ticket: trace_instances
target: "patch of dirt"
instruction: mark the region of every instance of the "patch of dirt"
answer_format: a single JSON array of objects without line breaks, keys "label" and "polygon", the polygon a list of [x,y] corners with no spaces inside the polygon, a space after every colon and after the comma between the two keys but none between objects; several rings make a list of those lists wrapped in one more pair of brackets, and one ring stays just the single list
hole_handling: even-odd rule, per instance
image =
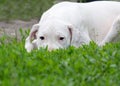
[{"label": "patch of dirt", "polygon": [[23,31],[28,29],[32,29],[31,28],[34,24],[38,23],[38,20],[32,19],[34,20],[28,21],[17,20],[6,22],[0,21],[0,37],[4,35],[5,34],[9,36],[18,37],[19,39],[20,35],[19,30],[21,27]]}]

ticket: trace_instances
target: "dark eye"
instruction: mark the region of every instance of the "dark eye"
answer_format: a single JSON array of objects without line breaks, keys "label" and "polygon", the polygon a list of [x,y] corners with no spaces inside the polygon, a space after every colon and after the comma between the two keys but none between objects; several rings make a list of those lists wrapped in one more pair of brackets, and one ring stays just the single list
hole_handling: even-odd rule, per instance
[{"label": "dark eye", "polygon": [[64,40],[64,37],[60,37],[59,40]]},{"label": "dark eye", "polygon": [[40,39],[43,40],[46,38],[43,36],[41,36]]}]

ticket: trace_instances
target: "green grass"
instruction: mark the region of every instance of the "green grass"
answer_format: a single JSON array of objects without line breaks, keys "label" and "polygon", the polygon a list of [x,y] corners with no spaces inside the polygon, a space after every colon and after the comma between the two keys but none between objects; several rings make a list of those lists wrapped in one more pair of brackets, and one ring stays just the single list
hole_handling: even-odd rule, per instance
[{"label": "green grass", "polygon": [[46,10],[53,4],[53,0],[46,0],[48,1],[44,0],[33,0],[35,1],[31,0],[0,0],[0,20],[6,20],[17,19],[28,20],[38,18],[36,19],[40,18],[41,14]]},{"label": "green grass", "polygon": [[24,36],[25,38],[24,34],[22,38],[23,40],[21,41],[16,41],[16,39],[7,37],[2,37],[0,40],[0,86],[119,86],[120,84],[120,43],[110,44],[110,43],[106,45],[103,47],[98,47],[95,43],[91,42],[90,45],[85,45],[82,47],[78,48],[70,47],[67,49],[62,49],[50,52],[49,53],[46,49],[36,50],[32,51],[31,53],[27,53],[25,49],[24,50]]}]

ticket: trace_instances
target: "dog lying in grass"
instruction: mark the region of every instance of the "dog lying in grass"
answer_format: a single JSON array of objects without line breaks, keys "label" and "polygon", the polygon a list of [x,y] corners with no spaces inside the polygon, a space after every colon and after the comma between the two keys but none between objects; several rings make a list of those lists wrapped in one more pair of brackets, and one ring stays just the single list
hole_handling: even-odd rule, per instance
[{"label": "dog lying in grass", "polygon": [[118,41],[119,37],[120,25],[120,2],[108,1],[95,1],[97,2],[82,3],[64,2],[59,3],[51,7],[50,9],[43,13],[43,14],[38,24],[33,25],[33,26],[28,37],[26,39],[25,47],[27,51],[27,52],[31,52],[32,49],[43,47],[47,47],[49,51],[56,49],[63,48],[67,48],[65,47],[72,46],[79,47],[83,44],[89,44],[90,41],[94,41],[95,42],[99,45],[101,46],[108,42],[111,42]]}]

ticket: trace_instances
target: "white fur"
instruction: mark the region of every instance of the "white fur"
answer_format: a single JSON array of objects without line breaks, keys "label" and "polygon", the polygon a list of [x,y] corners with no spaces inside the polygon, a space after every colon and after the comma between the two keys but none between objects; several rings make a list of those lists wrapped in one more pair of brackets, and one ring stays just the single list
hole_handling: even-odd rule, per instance
[{"label": "white fur", "polygon": [[[64,2],[55,5],[45,12],[42,16],[39,23],[33,26],[32,30],[31,30],[30,34],[26,40],[25,49],[29,52],[35,47],[32,45],[36,44],[35,45],[38,49],[41,47],[48,47],[48,50],[52,51],[50,50],[61,48],[65,48],[71,45],[77,47],[81,46],[83,44],[90,44],[88,43],[92,40],[94,41],[99,45],[103,45],[107,42],[111,42],[116,38],[117,38],[119,34],[118,33],[120,30],[120,2],[106,1],[95,1],[97,2],[83,3]],[[31,37],[33,37],[34,35],[34,40],[33,38],[34,43],[31,43]],[[40,37],[44,37],[44,40],[40,40]],[[62,37],[65,39],[61,40],[61,38]]]}]

